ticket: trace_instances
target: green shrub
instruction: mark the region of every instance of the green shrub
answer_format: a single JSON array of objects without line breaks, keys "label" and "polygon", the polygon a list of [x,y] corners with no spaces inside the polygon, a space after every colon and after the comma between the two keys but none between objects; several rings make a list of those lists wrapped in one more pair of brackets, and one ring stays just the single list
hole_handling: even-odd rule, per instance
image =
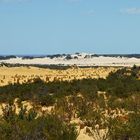
[{"label": "green shrub", "polygon": [[52,114],[36,118],[36,113],[33,108],[32,110],[31,110],[27,113],[21,109],[22,114],[21,112],[19,115],[14,114],[14,112],[11,113],[7,115],[8,114],[4,114],[3,118],[0,121],[0,139],[5,140],[14,140],[12,139],[18,140],[22,140],[26,139],[33,140],[71,140],[76,140],[76,139],[78,135],[76,129],[74,125],[68,124],[64,122],[57,116]]}]

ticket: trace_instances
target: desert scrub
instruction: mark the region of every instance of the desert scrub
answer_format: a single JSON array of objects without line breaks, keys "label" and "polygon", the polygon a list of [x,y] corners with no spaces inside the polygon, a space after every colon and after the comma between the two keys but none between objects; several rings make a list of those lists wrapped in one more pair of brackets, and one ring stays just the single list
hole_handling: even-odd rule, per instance
[{"label": "desert scrub", "polygon": [[19,140],[27,139],[34,140],[76,140],[78,134],[74,125],[69,124],[61,120],[58,116],[54,114],[45,115],[36,118],[36,114],[37,115],[34,109],[32,109],[27,113],[22,107],[20,113],[17,115],[11,108],[11,106],[8,107],[10,108],[2,111],[4,111],[4,115],[3,116],[0,120],[0,139],[5,140],[14,140],[12,139]]}]

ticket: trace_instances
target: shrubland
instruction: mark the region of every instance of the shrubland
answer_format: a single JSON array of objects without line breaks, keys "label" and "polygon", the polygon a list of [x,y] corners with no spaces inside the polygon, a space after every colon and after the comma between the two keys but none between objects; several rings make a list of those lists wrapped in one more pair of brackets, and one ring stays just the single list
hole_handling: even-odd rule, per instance
[{"label": "shrubland", "polygon": [[[126,68],[120,69],[114,73],[110,73],[106,79],[98,78],[100,79],[91,79],[91,78],[79,80],[67,81],[55,81],[46,83],[39,79],[34,79],[33,83],[28,82],[23,84],[11,84],[0,88],[0,102],[8,105],[8,109],[6,108],[3,109],[3,115],[0,120],[0,139],[18,139],[16,140],[25,139],[30,139],[37,140],[35,139],[46,140],[73,140],[77,138],[79,131],[76,126],[80,126],[80,129],[86,128],[87,133],[94,139],[123,140],[140,140],[140,83],[139,76],[140,68],[135,66],[131,69]],[[15,98],[18,98],[19,104],[25,101],[31,102],[34,106],[32,110],[26,111],[26,108],[20,107],[20,111],[17,115],[12,108]],[[47,107],[53,106],[54,107],[53,111],[46,113],[42,113],[42,116],[37,115],[38,113],[36,109],[38,106]],[[81,121],[77,123],[70,123],[77,118]],[[103,133],[100,133],[102,129]]]}]

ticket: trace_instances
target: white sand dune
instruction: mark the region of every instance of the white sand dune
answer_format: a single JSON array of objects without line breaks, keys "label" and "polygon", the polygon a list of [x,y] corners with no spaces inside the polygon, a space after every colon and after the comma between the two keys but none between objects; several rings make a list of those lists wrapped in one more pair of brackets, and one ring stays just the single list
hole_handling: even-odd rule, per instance
[{"label": "white sand dune", "polygon": [[42,58],[27,59],[23,59],[20,57],[10,59],[6,60],[0,60],[0,63],[5,62],[3,63],[18,64],[32,64],[49,65],[73,65],[75,64],[79,66],[133,66],[134,64],[140,66],[140,58],[135,58],[119,57],[108,57],[101,56],[97,57],[87,58],[81,57],[77,59],[70,59],[68,60],[63,57],[55,58],[52,59],[48,57]]}]

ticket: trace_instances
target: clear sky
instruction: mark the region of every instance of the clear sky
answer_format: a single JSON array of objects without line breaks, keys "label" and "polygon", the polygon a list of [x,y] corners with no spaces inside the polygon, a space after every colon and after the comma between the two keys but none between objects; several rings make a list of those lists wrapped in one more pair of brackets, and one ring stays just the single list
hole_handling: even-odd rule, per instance
[{"label": "clear sky", "polygon": [[80,52],[99,53],[97,54],[106,53],[140,53],[140,0],[0,0],[0,54],[45,54],[68,53]]}]

